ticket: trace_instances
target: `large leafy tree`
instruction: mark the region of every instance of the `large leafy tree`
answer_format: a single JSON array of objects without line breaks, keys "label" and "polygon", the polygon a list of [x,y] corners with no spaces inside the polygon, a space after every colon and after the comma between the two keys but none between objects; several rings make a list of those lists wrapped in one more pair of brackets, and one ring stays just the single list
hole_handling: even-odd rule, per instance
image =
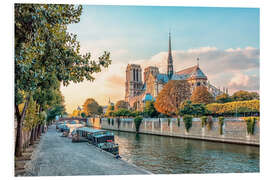
[{"label": "large leafy tree", "polygon": [[163,88],[156,98],[156,102],[154,104],[155,109],[159,112],[165,114],[169,115],[173,115],[177,114],[178,109],[181,103],[182,102],[189,99],[191,94],[190,90],[190,86],[188,82],[184,80],[170,80]]},{"label": "large leafy tree", "polygon": [[116,111],[120,109],[128,109],[128,105],[129,106],[128,102],[127,102],[123,100],[118,100],[120,101],[117,101],[115,105],[115,109]]},{"label": "large leafy tree", "polygon": [[207,107],[203,104],[192,103],[190,100],[188,100],[181,103],[179,111],[179,115],[182,116],[187,115],[200,116],[208,114],[210,112],[205,108]]},{"label": "large leafy tree", "polygon": [[157,111],[154,106],[154,101],[147,101],[145,102],[144,111],[144,116],[149,117],[157,117],[159,113]]},{"label": "large leafy tree", "polygon": [[99,105],[93,98],[89,98],[84,102],[83,106],[83,110],[86,114],[88,116],[94,115],[98,115],[102,114],[103,108],[100,106]]},{"label": "large leafy tree", "polygon": [[198,86],[193,90],[192,95],[190,99],[193,103],[205,104],[209,104],[209,103],[213,102],[214,99],[210,92],[206,89],[208,88],[204,86]]},{"label": "large leafy tree", "polygon": [[[45,4],[15,4],[14,8],[15,26],[15,84],[15,113],[17,121],[17,133],[15,149],[15,155],[20,157],[22,148],[21,133],[22,126],[31,96],[42,87],[50,87],[53,81],[58,81],[66,86],[71,82],[79,83],[85,79],[92,81],[94,80],[93,73],[100,72],[102,67],[108,67],[111,62],[109,53],[105,52],[99,57],[97,61],[92,60],[90,53],[80,54],[80,45],[75,36],[77,35],[67,32],[67,25],[73,23],[79,22],[82,11],[82,6]],[[21,112],[19,109],[19,105],[23,103],[24,104]]]}]

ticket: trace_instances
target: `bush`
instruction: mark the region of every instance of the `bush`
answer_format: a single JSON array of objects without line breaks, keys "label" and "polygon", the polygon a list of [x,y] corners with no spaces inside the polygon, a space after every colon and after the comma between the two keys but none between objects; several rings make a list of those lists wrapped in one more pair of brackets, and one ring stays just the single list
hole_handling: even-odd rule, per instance
[{"label": "bush", "polygon": [[245,118],[246,123],[247,127],[247,130],[248,134],[252,134],[253,136],[254,132],[256,120],[259,118],[255,117],[247,117],[249,118]]},{"label": "bush", "polygon": [[224,117],[218,117],[219,123],[219,132],[221,136],[223,133]]},{"label": "bush", "polygon": [[110,124],[110,118],[107,119],[109,126]]},{"label": "bush", "polygon": [[207,129],[210,131],[212,129],[213,121],[211,116],[209,116],[207,120],[207,124],[205,125],[207,125]]},{"label": "bush", "polygon": [[170,126],[171,120],[170,118],[167,119],[168,123],[168,126]]},{"label": "bush", "polygon": [[179,128],[180,126],[180,118],[177,118],[177,124]]},{"label": "bush", "polygon": [[120,128],[121,120],[120,118],[115,119],[117,120],[118,130]]},{"label": "bush", "polygon": [[205,127],[207,123],[207,118],[208,120],[207,116],[202,116],[201,119],[201,126],[204,127]]},{"label": "bush", "polygon": [[138,116],[134,118],[134,122],[136,130],[136,133],[140,132],[139,131],[140,126],[143,119],[142,116]]},{"label": "bush", "polygon": [[192,116],[190,115],[184,115],[183,119],[185,126],[187,132],[189,132],[189,130],[192,126]]},{"label": "bush", "polygon": [[113,127],[114,125],[114,119],[112,117],[111,121],[112,119],[111,123]]}]

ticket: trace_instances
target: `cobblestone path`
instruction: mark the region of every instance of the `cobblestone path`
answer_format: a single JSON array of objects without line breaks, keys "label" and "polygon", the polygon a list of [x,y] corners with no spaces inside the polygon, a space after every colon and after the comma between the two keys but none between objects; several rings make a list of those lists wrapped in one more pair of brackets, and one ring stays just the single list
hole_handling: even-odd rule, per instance
[{"label": "cobblestone path", "polygon": [[32,160],[27,163],[26,168],[26,176],[61,176],[84,175],[105,175],[144,174],[148,174],[150,173],[134,165],[128,163],[122,160],[116,159],[108,153],[102,152],[92,145],[90,145],[87,143],[72,143],[70,138],[61,137],[61,133],[56,132],[55,126],[50,126],[47,133],[42,136],[39,144],[34,152],[32,156]]}]

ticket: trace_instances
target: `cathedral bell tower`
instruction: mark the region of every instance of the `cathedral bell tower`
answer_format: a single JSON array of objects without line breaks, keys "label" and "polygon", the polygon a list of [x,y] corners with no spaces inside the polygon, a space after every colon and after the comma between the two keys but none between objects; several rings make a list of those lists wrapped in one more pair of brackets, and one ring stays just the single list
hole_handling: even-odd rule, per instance
[{"label": "cathedral bell tower", "polygon": [[136,64],[128,64],[127,68],[126,69],[126,75],[125,92],[125,101],[128,102],[130,101],[130,99],[141,94],[143,90],[142,88],[143,86],[142,77],[142,73],[141,66]]},{"label": "cathedral bell tower", "polygon": [[171,34],[169,31],[169,47],[168,52],[167,67],[167,74],[169,79],[171,79],[171,78],[173,74],[173,62],[171,50]]}]

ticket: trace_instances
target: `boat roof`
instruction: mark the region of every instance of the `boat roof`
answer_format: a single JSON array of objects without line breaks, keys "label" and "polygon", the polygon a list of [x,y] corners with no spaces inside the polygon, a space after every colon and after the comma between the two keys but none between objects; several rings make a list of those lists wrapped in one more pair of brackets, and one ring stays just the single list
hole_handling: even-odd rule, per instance
[{"label": "boat roof", "polygon": [[77,130],[85,131],[90,133],[103,132],[107,132],[105,130],[95,129],[87,127],[80,127],[82,128],[77,128]]}]

